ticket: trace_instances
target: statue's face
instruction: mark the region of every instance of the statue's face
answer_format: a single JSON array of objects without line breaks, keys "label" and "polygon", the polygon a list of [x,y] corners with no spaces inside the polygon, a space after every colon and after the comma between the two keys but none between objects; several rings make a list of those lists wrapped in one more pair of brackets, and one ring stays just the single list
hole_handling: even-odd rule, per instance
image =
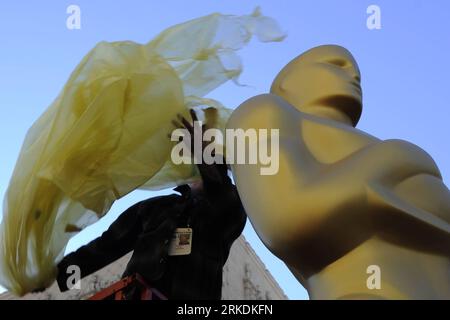
[{"label": "statue's face", "polygon": [[314,48],[304,53],[290,62],[277,76],[272,85],[271,92],[282,97],[301,111],[316,114],[329,115],[339,119],[339,114],[349,119],[354,126],[358,122],[362,109],[362,94],[360,84],[360,73],[356,62],[349,51],[339,46],[329,45]]}]

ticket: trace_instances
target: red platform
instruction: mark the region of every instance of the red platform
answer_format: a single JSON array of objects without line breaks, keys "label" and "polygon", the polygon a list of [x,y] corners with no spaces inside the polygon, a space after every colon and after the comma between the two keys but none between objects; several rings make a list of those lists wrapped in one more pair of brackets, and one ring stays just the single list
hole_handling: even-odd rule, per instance
[{"label": "red platform", "polygon": [[134,296],[133,300],[168,300],[165,296],[156,289],[148,285],[145,281],[139,274],[136,274],[125,278],[98,292],[87,300],[129,300],[126,296],[126,291],[133,289],[138,290],[132,295]]}]

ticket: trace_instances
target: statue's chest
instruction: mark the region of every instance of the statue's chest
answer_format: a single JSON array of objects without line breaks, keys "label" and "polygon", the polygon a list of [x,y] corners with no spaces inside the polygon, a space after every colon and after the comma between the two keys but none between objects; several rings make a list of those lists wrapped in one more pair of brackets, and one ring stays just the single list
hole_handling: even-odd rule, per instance
[{"label": "statue's chest", "polygon": [[368,145],[377,141],[377,139],[367,134],[352,127],[348,127],[336,123],[336,125],[327,123],[315,122],[308,119],[300,119],[300,136],[303,147],[319,162],[325,164],[331,164],[343,159]]}]

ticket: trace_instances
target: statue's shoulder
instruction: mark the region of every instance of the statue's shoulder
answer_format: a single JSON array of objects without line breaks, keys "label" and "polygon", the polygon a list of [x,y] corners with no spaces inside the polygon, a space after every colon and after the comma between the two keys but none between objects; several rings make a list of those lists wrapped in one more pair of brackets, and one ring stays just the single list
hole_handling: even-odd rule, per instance
[{"label": "statue's shoulder", "polygon": [[380,153],[383,154],[383,160],[386,161],[389,157],[394,164],[400,162],[402,167],[408,166],[416,168],[417,171],[426,174],[430,174],[436,177],[442,178],[440,171],[436,163],[430,154],[416,144],[400,139],[390,139],[379,142],[381,143],[372,147],[373,149],[378,148]]},{"label": "statue's shoulder", "polygon": [[227,126],[229,128],[262,128],[260,127],[270,128],[279,121],[281,121],[287,116],[294,117],[298,117],[298,111],[284,100],[280,97],[273,94],[262,94],[253,97],[245,101],[234,110],[228,121]]}]

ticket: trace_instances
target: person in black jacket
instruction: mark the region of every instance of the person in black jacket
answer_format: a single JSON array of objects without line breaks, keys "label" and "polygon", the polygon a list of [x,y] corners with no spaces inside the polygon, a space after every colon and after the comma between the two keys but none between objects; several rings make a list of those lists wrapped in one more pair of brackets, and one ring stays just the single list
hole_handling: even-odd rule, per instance
[{"label": "person in black jacket", "polygon": [[[58,265],[57,282],[62,292],[68,290],[67,280],[71,274],[67,272],[69,266],[74,265],[80,267],[81,277],[85,277],[118,259],[130,251],[134,250],[123,276],[139,274],[153,287],[159,290],[169,299],[221,299],[222,277],[223,267],[228,257],[231,246],[243,231],[246,221],[246,215],[236,189],[228,175],[227,164],[216,164],[208,165],[203,163],[198,165],[202,180],[195,184],[178,186],[174,190],[180,193],[152,198],[138,203],[123,212],[113,224],[98,238],[63,258]],[[178,121],[174,123],[187,129],[193,136],[193,126],[181,116],[182,126]],[[179,244],[177,252],[173,242],[176,238],[183,239]],[[197,120],[195,113],[191,111],[193,121]]]}]

